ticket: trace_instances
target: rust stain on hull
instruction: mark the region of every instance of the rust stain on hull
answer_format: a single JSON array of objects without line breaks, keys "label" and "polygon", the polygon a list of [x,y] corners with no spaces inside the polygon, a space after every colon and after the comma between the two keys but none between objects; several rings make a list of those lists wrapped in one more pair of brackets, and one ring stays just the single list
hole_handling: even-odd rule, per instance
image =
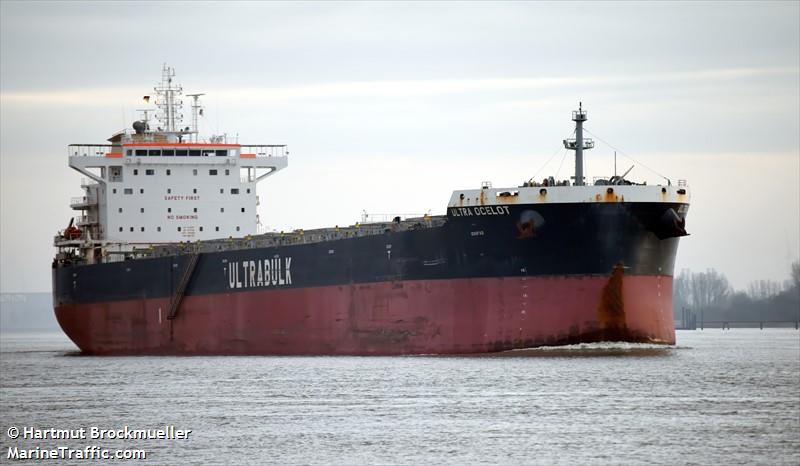
[{"label": "rust stain on hull", "polygon": [[596,194],[594,198],[595,202],[617,202],[624,201],[624,196],[621,198],[617,195],[612,190],[602,194]]},{"label": "rust stain on hull", "polygon": [[535,238],[536,236],[535,225],[533,221],[529,221],[523,223],[517,222],[516,225],[518,232],[516,239],[522,239]]},{"label": "rust stain on hull", "polygon": [[619,340],[627,333],[627,329],[623,293],[623,286],[624,268],[622,263],[618,263],[614,268],[608,281],[603,288],[598,306],[597,315],[598,321],[601,327],[601,332],[610,340]]}]

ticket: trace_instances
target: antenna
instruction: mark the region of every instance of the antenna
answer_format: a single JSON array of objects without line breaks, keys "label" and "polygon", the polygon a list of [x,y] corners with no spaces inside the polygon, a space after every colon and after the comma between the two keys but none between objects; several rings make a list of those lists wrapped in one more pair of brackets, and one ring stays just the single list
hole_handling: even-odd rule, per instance
[{"label": "antenna", "polygon": [[148,126],[149,128],[149,113],[153,111],[153,109],[139,109],[135,110],[138,112],[142,112],[143,116],[143,120],[145,123],[147,128]]},{"label": "antenna", "polygon": [[583,150],[593,149],[594,143],[592,139],[584,139],[582,124],[587,120],[587,116],[586,112],[582,110],[582,102],[579,102],[579,110],[572,112],[572,120],[576,122],[575,139],[565,139],[563,142],[566,149],[575,151],[575,185],[581,186],[585,185],[583,171]]},{"label": "antenna", "polygon": [[156,102],[160,112],[155,115],[163,127],[165,132],[175,133],[182,120],[182,115],[178,113],[182,106],[182,102],[179,98],[182,92],[182,87],[173,84],[173,79],[175,72],[173,68],[169,67],[164,63],[162,69],[162,79],[160,85],[154,88],[157,95]]},{"label": "antenna", "polygon": [[199,141],[198,140],[198,135],[199,131],[198,124],[198,112],[202,112],[202,107],[199,103],[199,97],[206,95],[203,93],[199,93],[195,94],[187,94],[188,97],[192,97],[193,100],[192,105],[192,131],[195,135],[195,142]]}]

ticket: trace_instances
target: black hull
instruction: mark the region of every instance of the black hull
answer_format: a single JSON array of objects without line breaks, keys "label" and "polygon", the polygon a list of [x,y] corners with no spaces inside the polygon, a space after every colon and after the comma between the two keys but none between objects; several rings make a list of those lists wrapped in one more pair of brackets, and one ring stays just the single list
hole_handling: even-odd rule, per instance
[{"label": "black hull", "polygon": [[[200,257],[185,292],[187,296],[370,283],[504,277],[526,277],[608,275],[620,264],[627,275],[672,276],[681,228],[673,226],[672,217],[684,204],[654,203],[581,203],[494,206],[449,209],[447,222],[442,226],[312,243],[204,253]],[[172,256],[88,265],[59,265],[53,269],[54,302],[55,306],[171,297],[178,286],[189,255]]]}]

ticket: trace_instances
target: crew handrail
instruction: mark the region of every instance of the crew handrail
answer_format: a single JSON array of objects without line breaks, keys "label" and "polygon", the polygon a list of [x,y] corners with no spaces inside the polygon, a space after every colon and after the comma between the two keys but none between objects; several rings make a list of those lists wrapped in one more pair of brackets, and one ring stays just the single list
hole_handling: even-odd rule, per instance
[{"label": "crew handrail", "polygon": [[289,154],[287,145],[241,145],[240,153],[242,157],[250,156],[253,157],[285,157]]},{"label": "crew handrail", "polygon": [[68,156],[99,157],[105,157],[107,153],[112,152],[112,148],[116,146],[109,144],[69,144],[67,149],[68,151]]},{"label": "crew handrail", "polygon": [[98,217],[95,215],[83,215],[81,216],[77,216],[73,217],[73,222],[77,225],[95,224],[98,223]]},{"label": "crew handrail", "polygon": [[79,197],[71,197],[70,202],[70,206],[82,206],[84,205],[89,206],[97,204],[97,200],[92,196],[83,196]]},{"label": "crew handrail", "polygon": [[[116,150],[118,152],[117,156],[121,156],[123,148],[119,145],[105,144],[69,144],[67,147],[68,156],[73,157],[106,157],[110,154],[114,155]],[[239,154],[243,157],[285,157],[289,155],[288,149],[288,145],[258,144],[254,145],[239,145]],[[199,145],[207,144],[212,147],[215,143],[206,143],[202,142],[198,143],[188,141],[184,143],[187,148],[195,148]],[[168,143],[167,141],[154,141],[155,149],[160,143],[174,147],[182,148],[183,144]]]}]

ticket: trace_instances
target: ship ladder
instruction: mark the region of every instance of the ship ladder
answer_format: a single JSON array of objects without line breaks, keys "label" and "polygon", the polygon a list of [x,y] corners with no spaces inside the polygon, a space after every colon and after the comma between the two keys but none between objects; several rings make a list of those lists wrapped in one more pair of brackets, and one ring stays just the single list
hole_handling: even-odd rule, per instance
[{"label": "ship ladder", "polygon": [[200,255],[201,254],[196,252],[191,254],[183,274],[173,294],[167,319],[172,320],[176,318],[181,303],[187,287],[192,277]]}]

